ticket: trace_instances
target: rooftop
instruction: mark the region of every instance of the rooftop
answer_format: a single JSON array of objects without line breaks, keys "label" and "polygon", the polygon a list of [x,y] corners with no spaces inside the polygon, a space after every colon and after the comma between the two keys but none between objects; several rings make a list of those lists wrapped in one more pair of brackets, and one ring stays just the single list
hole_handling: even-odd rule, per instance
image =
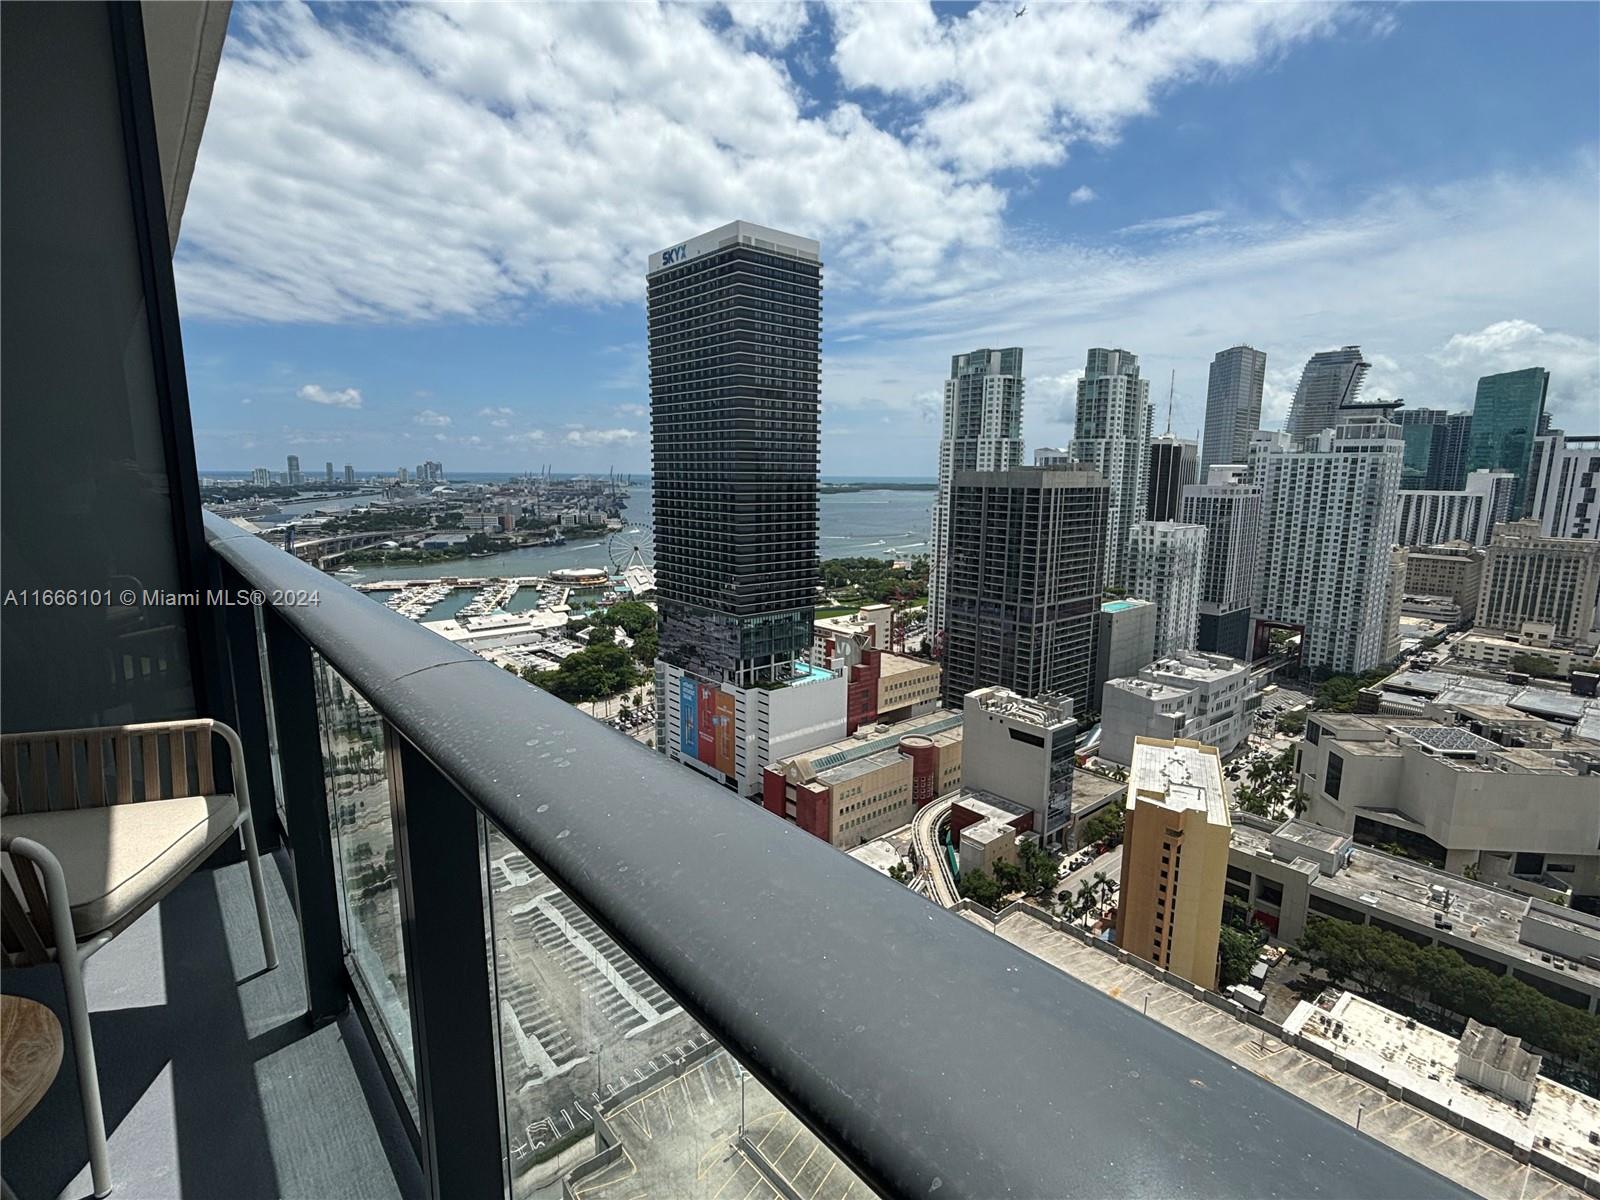
[{"label": "rooftop", "polygon": [[1600,1146],[1589,1142],[1589,1133],[1600,1128],[1600,1101],[1542,1077],[1538,1080],[1531,1109],[1525,1112],[1515,1104],[1456,1077],[1459,1040],[1349,993],[1327,992],[1314,1004],[1302,1000],[1285,1023],[1285,1030],[1333,1049],[1340,1055],[1441,1106],[1495,1130],[1525,1149],[1538,1141],[1544,1151],[1600,1183]]},{"label": "rooftop", "polygon": [[1167,740],[1141,737],[1135,739],[1127,791],[1127,807],[1132,808],[1138,799],[1149,800],[1176,811],[1195,810],[1205,812],[1208,822],[1227,826],[1230,822],[1219,756],[1215,748],[1182,739]]},{"label": "rooftop", "polygon": [[800,766],[803,772],[818,773],[835,768],[845,763],[897,747],[903,738],[914,735],[933,738],[943,744],[961,737],[963,714],[941,710],[889,725],[880,724],[862,727],[849,737],[812,750],[784,761]]},{"label": "rooftop", "polygon": [[1141,607],[1150,607],[1152,602],[1141,599],[1122,599],[1102,603],[1101,608],[1103,612],[1112,613],[1117,613]]}]

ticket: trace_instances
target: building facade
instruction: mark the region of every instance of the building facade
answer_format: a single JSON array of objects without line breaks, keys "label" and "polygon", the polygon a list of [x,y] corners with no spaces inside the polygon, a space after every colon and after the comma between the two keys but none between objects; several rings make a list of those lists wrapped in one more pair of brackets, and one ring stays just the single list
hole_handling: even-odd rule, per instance
[{"label": "building facade", "polygon": [[1261,498],[1259,489],[1246,482],[1246,467],[1232,463],[1209,466],[1205,482],[1188,486],[1183,491],[1180,521],[1206,528],[1205,553],[1200,572],[1199,611],[1195,648],[1245,660],[1250,654],[1250,609],[1258,546]]},{"label": "building facade", "polygon": [[908,823],[922,805],[961,786],[963,749],[962,716],[952,713],[943,713],[881,729],[874,729],[767,765],[762,775],[762,803],[766,809],[840,849],[852,848]]},{"label": "building facade", "polygon": [[1404,491],[1458,491],[1467,476],[1467,448],[1472,437],[1472,413],[1448,413],[1442,408],[1403,408],[1394,415],[1394,421],[1400,428],[1405,439],[1405,466],[1400,474],[1400,487]]},{"label": "building facade", "polygon": [[1383,929],[1422,946],[1436,945],[1454,950],[1472,964],[1515,978],[1581,1011],[1594,1012],[1600,999],[1600,973],[1586,969],[1574,973],[1567,966],[1600,955],[1600,919],[1510,889],[1523,882],[1510,875],[1490,877],[1480,868],[1480,883],[1427,865],[1409,854],[1403,857],[1356,845],[1347,835],[1297,819],[1277,825],[1242,813],[1234,823],[1225,893],[1249,905],[1254,919],[1267,926],[1283,945],[1298,942],[1311,920],[1330,918]]},{"label": "building facade", "polygon": [[1315,353],[1308,361],[1297,386],[1285,427],[1286,433],[1295,438],[1309,438],[1340,424],[1344,418],[1340,410],[1355,405],[1370,364],[1364,360],[1359,346],[1347,346],[1338,350]]},{"label": "building facade", "polygon": [[1143,515],[1147,497],[1147,475],[1152,412],[1148,397],[1149,382],[1140,376],[1137,356],[1124,350],[1095,348],[1088,352],[1084,376],[1078,383],[1073,454],[1077,461],[1098,471],[1109,489],[1103,582],[1113,586],[1124,577],[1127,529]]},{"label": "building facade", "polygon": [[352,464],[345,464],[343,468],[343,480],[346,485],[354,485],[356,481],[354,468]]},{"label": "building facade", "polygon": [[1403,448],[1399,427],[1378,416],[1355,416],[1296,445],[1287,435],[1260,433],[1252,443],[1248,479],[1261,493],[1261,516],[1253,610],[1258,627],[1287,626],[1302,630],[1302,664],[1343,674],[1359,674],[1383,661],[1390,561],[1399,514],[1398,487]]},{"label": "building facade", "polygon": [[1206,526],[1168,521],[1146,521],[1131,526],[1128,544],[1126,585],[1131,596],[1152,601],[1156,615],[1155,653],[1159,656],[1195,647],[1199,621],[1199,603],[1206,553]]},{"label": "building facade", "polygon": [[655,559],[660,648],[656,669],[657,749],[747,796],[758,791],[764,765],[844,735],[847,683],[840,674],[807,665],[818,581],[818,511],[821,260],[817,242],[745,222],[734,222],[651,255],[647,273]]},{"label": "building facade", "polygon": [[[1596,803],[1600,750],[1585,751],[1555,736],[1542,739],[1543,744],[1503,745],[1459,725],[1429,718],[1313,713],[1298,755],[1298,787],[1309,797],[1305,820],[1350,836],[1361,845],[1402,847],[1406,854],[1457,874],[1471,866],[1484,878],[1520,876],[1533,883],[1551,873],[1577,897],[1600,894],[1600,803]],[[1514,742],[1540,743],[1538,735],[1519,729]]]},{"label": "building facade", "polygon": [[1244,344],[1217,353],[1210,364],[1201,459],[1201,469],[1224,463],[1243,463],[1247,456],[1250,439],[1260,427],[1261,407],[1267,355]]},{"label": "building facade", "polygon": [[1182,652],[1157,659],[1130,677],[1110,679],[1101,693],[1102,732],[1099,757],[1130,766],[1137,737],[1183,738],[1216,748],[1225,757],[1242,745],[1248,733],[1250,720],[1260,701],[1251,683],[1247,663],[1220,655]]},{"label": "building facade", "polygon": [[1147,599],[1128,598],[1102,602],[1098,619],[1099,630],[1091,708],[1098,708],[1103,687],[1107,680],[1132,676],[1155,659],[1156,606]]},{"label": "building facade", "polygon": [[1035,449],[1033,457],[1033,466],[1048,468],[1071,468],[1077,460],[1073,459],[1071,448],[1040,447]]},{"label": "building facade", "polygon": [[1600,541],[1545,537],[1537,521],[1519,521],[1500,526],[1486,552],[1481,591],[1475,624],[1482,629],[1518,635],[1527,623],[1550,625],[1555,643],[1593,643],[1596,624],[1597,595],[1600,591]]},{"label": "building facade", "polygon": [[1484,551],[1463,540],[1412,549],[1406,560],[1405,592],[1407,596],[1449,598],[1463,617],[1470,621],[1475,617],[1480,591],[1484,557]]},{"label": "building facade", "polygon": [[655,560],[662,659],[710,681],[746,686],[787,680],[812,641],[813,606],[817,588],[821,262],[816,241],[736,221],[651,256],[647,279],[649,326]]},{"label": "building facade", "polygon": [[1152,440],[1149,451],[1148,481],[1144,519],[1150,521],[1179,521],[1183,488],[1196,482],[1198,471],[1198,447],[1195,441],[1165,434]]},{"label": "building facade", "polygon": [[1600,539],[1600,436],[1572,436],[1555,432],[1536,438],[1531,464],[1527,497],[1527,517],[1538,521],[1546,537]]},{"label": "building facade", "polygon": [[1402,490],[1453,491],[1463,487],[1471,428],[1471,413],[1451,413],[1439,408],[1399,409],[1393,419],[1401,426],[1406,449],[1402,477]]},{"label": "building facade", "polygon": [[943,630],[949,540],[950,492],[955,472],[968,470],[995,471],[1023,465],[1021,426],[1025,386],[1022,348],[1014,347],[997,350],[982,349],[952,357],[949,377],[944,382],[942,437],[939,452],[938,489],[932,514],[929,567],[928,630],[936,639]]},{"label": "building facade", "polygon": [[1507,470],[1515,477],[1509,519],[1519,519],[1524,515],[1535,440],[1549,426],[1545,406],[1549,383],[1549,372],[1536,367],[1481,377],[1477,382],[1466,470]]},{"label": "building facade", "polygon": [[1033,809],[1031,828],[1047,846],[1060,846],[1067,838],[1072,808],[1074,753],[1078,727],[1071,698],[1062,694],[1026,697],[1002,687],[986,687],[966,694],[963,701],[962,789],[987,792]]},{"label": "building facade", "polygon": [[303,481],[299,457],[295,455],[287,455],[286,482],[291,486],[299,486]]},{"label": "building facade", "polygon": [[1467,473],[1463,488],[1448,491],[1402,490],[1399,495],[1400,517],[1395,539],[1402,545],[1413,546],[1436,544],[1448,541],[1464,541],[1477,546],[1487,546],[1495,526],[1510,519],[1511,504],[1515,493],[1515,477],[1508,472],[1496,470],[1477,470]]},{"label": "building facade", "polygon": [[1082,707],[1091,703],[1109,509],[1108,486],[1095,471],[1019,467],[999,472],[958,472],[953,480],[947,618],[942,653],[945,705],[955,707],[968,692],[997,684],[1026,696],[1064,692]]},{"label": "building facade", "polygon": [[1139,739],[1135,743],[1125,799],[1125,830],[1115,939],[1121,948],[1204,988],[1215,990],[1222,909],[1231,827],[1217,749],[1186,739]]}]

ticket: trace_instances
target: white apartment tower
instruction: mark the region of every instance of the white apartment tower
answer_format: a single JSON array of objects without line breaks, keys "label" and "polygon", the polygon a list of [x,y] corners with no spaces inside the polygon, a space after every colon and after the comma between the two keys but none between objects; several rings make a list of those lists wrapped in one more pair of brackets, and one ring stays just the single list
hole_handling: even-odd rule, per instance
[{"label": "white apartment tower", "polygon": [[1199,579],[1199,621],[1196,648],[1244,660],[1249,657],[1250,610],[1258,544],[1261,504],[1260,489],[1245,482],[1246,468],[1241,464],[1215,464],[1208,469],[1205,482],[1184,487],[1180,518],[1185,524],[1200,525],[1206,528],[1205,553]]},{"label": "white apartment tower", "polygon": [[1084,377],[1078,383],[1073,455],[1080,463],[1096,468],[1110,487],[1106,542],[1106,582],[1114,584],[1125,577],[1125,549],[1129,527],[1142,518],[1147,502],[1147,470],[1152,421],[1148,381],[1140,377],[1137,355],[1121,349],[1092,348],[1088,352]]},{"label": "white apartment tower", "polygon": [[1600,435],[1573,436],[1554,431],[1535,440],[1526,499],[1527,517],[1538,521],[1546,537],[1600,540]]},{"label": "white apartment tower", "polygon": [[1150,601],[1156,608],[1155,654],[1159,657],[1196,648],[1202,573],[1205,559],[1207,532],[1203,525],[1148,521],[1135,523],[1130,529],[1126,553],[1128,591],[1132,596]]},{"label": "white apartment tower", "polygon": [[1515,492],[1516,478],[1512,472],[1498,470],[1476,470],[1467,474],[1463,488],[1458,490],[1402,490],[1400,494],[1400,517],[1395,541],[1402,546],[1428,546],[1450,541],[1464,541],[1476,546],[1487,546],[1496,525],[1509,520],[1509,510]]},{"label": "white apartment tower", "polygon": [[1021,347],[996,350],[982,349],[952,357],[950,374],[944,383],[943,423],[939,454],[938,490],[932,514],[929,581],[928,630],[936,639],[946,628],[950,534],[951,489],[955,473],[964,470],[1000,471],[1023,465],[1021,426],[1025,385]]},{"label": "white apartment tower", "polygon": [[1292,437],[1308,438],[1325,429],[1337,426],[1343,418],[1338,410],[1355,404],[1370,364],[1364,360],[1359,346],[1346,346],[1339,350],[1315,353],[1307,362],[1296,390],[1285,429]]},{"label": "white apartment tower", "polygon": [[1246,460],[1251,436],[1260,426],[1266,354],[1244,344],[1217,353],[1210,367],[1201,458],[1202,471],[1215,464],[1242,463]]},{"label": "white apartment tower", "polygon": [[1261,493],[1261,519],[1252,607],[1257,621],[1302,629],[1302,665],[1343,674],[1360,674],[1383,661],[1386,637],[1388,581],[1399,510],[1399,487],[1404,445],[1400,428],[1379,415],[1350,415],[1341,424],[1297,442],[1285,433],[1258,433],[1251,444],[1248,479]]}]

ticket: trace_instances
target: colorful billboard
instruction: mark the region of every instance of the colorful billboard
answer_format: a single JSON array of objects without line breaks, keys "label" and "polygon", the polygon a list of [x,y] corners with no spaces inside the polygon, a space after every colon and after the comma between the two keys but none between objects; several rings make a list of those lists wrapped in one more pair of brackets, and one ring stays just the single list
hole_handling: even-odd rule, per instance
[{"label": "colorful billboard", "polygon": [[728,776],[735,775],[735,698],[728,693],[718,690],[715,697],[714,738],[716,768]]},{"label": "colorful billboard", "polygon": [[719,689],[709,684],[702,683],[698,685],[697,710],[697,729],[698,741],[696,755],[700,762],[710,765],[715,765],[715,746],[714,721],[716,714],[716,699]]},{"label": "colorful billboard", "polygon": [[681,677],[679,682],[680,702],[680,754],[698,757],[697,687],[695,681],[688,677]]}]

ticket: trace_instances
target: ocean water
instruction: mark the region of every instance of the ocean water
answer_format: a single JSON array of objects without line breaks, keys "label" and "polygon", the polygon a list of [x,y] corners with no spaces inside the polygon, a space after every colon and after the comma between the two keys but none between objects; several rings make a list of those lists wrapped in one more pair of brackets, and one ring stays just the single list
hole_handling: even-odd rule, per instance
[{"label": "ocean water", "polygon": [[[624,566],[636,546],[647,565],[654,562],[650,531],[654,518],[648,481],[634,482],[623,513],[624,531],[611,537],[573,539],[563,546],[527,547],[482,558],[457,560],[448,563],[369,566],[338,577],[350,583],[376,579],[433,578],[445,573],[472,576],[545,574],[557,568]],[[927,554],[934,491],[875,490],[820,496],[820,555],[825,558],[865,556],[908,558]],[[332,507],[327,502],[309,501],[280,506],[286,514],[307,513],[321,507]]]}]

